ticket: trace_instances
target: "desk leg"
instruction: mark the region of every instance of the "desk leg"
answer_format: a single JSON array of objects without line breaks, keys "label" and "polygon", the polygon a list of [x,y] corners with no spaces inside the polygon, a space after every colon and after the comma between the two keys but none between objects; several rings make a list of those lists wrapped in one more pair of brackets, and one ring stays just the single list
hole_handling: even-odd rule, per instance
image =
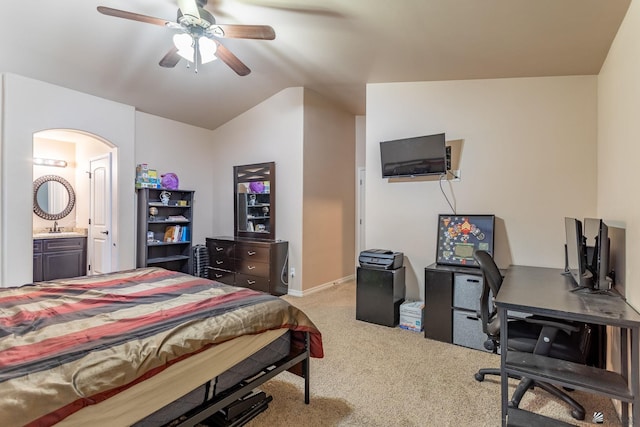
[{"label": "desk leg", "polygon": [[[620,374],[625,381],[632,392],[633,392],[633,386],[630,381],[629,374],[629,365],[628,361],[629,349],[629,329],[621,327],[620,330]],[[629,406],[628,402],[621,401],[621,419],[622,425],[629,426]]]},{"label": "desk leg", "polygon": [[507,423],[508,399],[508,375],[506,371],[507,346],[508,334],[507,310],[502,308],[498,308],[498,312],[500,319],[500,338],[501,360],[501,406],[502,426],[506,427]]},{"label": "desk leg", "polygon": [[640,355],[639,354],[639,331],[637,327],[631,328],[631,373],[630,371],[632,392],[634,397],[632,404],[632,421],[634,426],[640,426],[640,406],[639,402],[640,384],[639,372],[638,371]]}]

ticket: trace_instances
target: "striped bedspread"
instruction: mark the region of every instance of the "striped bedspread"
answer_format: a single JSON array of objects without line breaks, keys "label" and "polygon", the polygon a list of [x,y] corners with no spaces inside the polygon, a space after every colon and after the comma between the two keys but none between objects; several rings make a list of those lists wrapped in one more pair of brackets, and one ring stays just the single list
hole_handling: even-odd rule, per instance
[{"label": "striped bedspread", "polygon": [[159,268],[143,268],[138,270],[47,282],[15,288],[0,288],[0,425],[13,426],[27,425],[40,426],[51,425],[85,406],[99,402],[138,382],[154,375],[173,363],[214,345],[241,335],[260,333],[266,330],[287,327],[293,331],[293,341],[300,345],[306,331],[311,333],[311,357],[323,357],[321,335],[309,318],[302,312],[280,298],[247,289],[229,286],[213,281]]}]

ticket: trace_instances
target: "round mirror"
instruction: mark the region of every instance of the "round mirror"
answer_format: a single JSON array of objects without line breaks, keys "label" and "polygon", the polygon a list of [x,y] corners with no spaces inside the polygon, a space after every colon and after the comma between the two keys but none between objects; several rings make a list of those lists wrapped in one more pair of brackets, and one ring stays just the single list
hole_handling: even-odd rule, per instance
[{"label": "round mirror", "polygon": [[71,211],[75,204],[75,195],[71,184],[62,177],[54,175],[46,175],[39,178],[34,181],[34,213],[43,219],[52,220],[57,220],[66,217]]}]

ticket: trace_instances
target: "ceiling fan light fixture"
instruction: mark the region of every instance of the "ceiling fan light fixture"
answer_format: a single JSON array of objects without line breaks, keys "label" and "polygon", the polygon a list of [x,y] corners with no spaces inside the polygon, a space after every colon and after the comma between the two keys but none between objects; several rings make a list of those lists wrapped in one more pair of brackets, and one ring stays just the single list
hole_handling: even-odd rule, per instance
[{"label": "ceiling fan light fixture", "polygon": [[218,58],[215,56],[216,50],[217,52],[217,47],[216,43],[212,40],[203,36],[199,38],[199,50],[202,64],[210,62]]},{"label": "ceiling fan light fixture", "polygon": [[193,44],[194,44],[193,38],[189,34],[183,33],[179,34],[175,34],[173,37],[173,41],[175,46],[178,50],[178,55],[187,60],[193,62],[194,52]]},{"label": "ceiling fan light fixture", "polygon": [[[173,40],[174,44],[178,50],[178,55],[190,62],[194,62],[194,45],[196,44],[194,38],[190,35],[186,33],[173,35]],[[200,57],[200,62],[203,64],[210,62],[218,58],[215,55],[217,48],[216,43],[212,40],[203,36],[198,38],[198,45]]]}]

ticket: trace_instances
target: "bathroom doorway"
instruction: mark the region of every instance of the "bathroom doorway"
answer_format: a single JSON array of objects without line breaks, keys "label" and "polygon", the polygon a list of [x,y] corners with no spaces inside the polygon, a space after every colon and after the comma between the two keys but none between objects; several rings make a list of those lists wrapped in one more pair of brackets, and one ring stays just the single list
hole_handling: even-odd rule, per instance
[{"label": "bathroom doorway", "polygon": [[[112,165],[117,154],[116,148],[104,140],[95,135],[80,131],[65,129],[50,129],[33,134],[33,158],[62,160],[66,167],[49,168],[34,164],[34,179],[44,174],[64,175],[74,189],[76,200],[74,209],[64,218],[53,224],[63,230],[83,232],[87,237],[87,248],[85,274],[98,274],[112,271],[113,259],[116,255],[112,229],[113,207],[112,199],[113,193]],[[34,215],[33,231],[51,229],[51,224],[43,224],[43,220]]]}]

